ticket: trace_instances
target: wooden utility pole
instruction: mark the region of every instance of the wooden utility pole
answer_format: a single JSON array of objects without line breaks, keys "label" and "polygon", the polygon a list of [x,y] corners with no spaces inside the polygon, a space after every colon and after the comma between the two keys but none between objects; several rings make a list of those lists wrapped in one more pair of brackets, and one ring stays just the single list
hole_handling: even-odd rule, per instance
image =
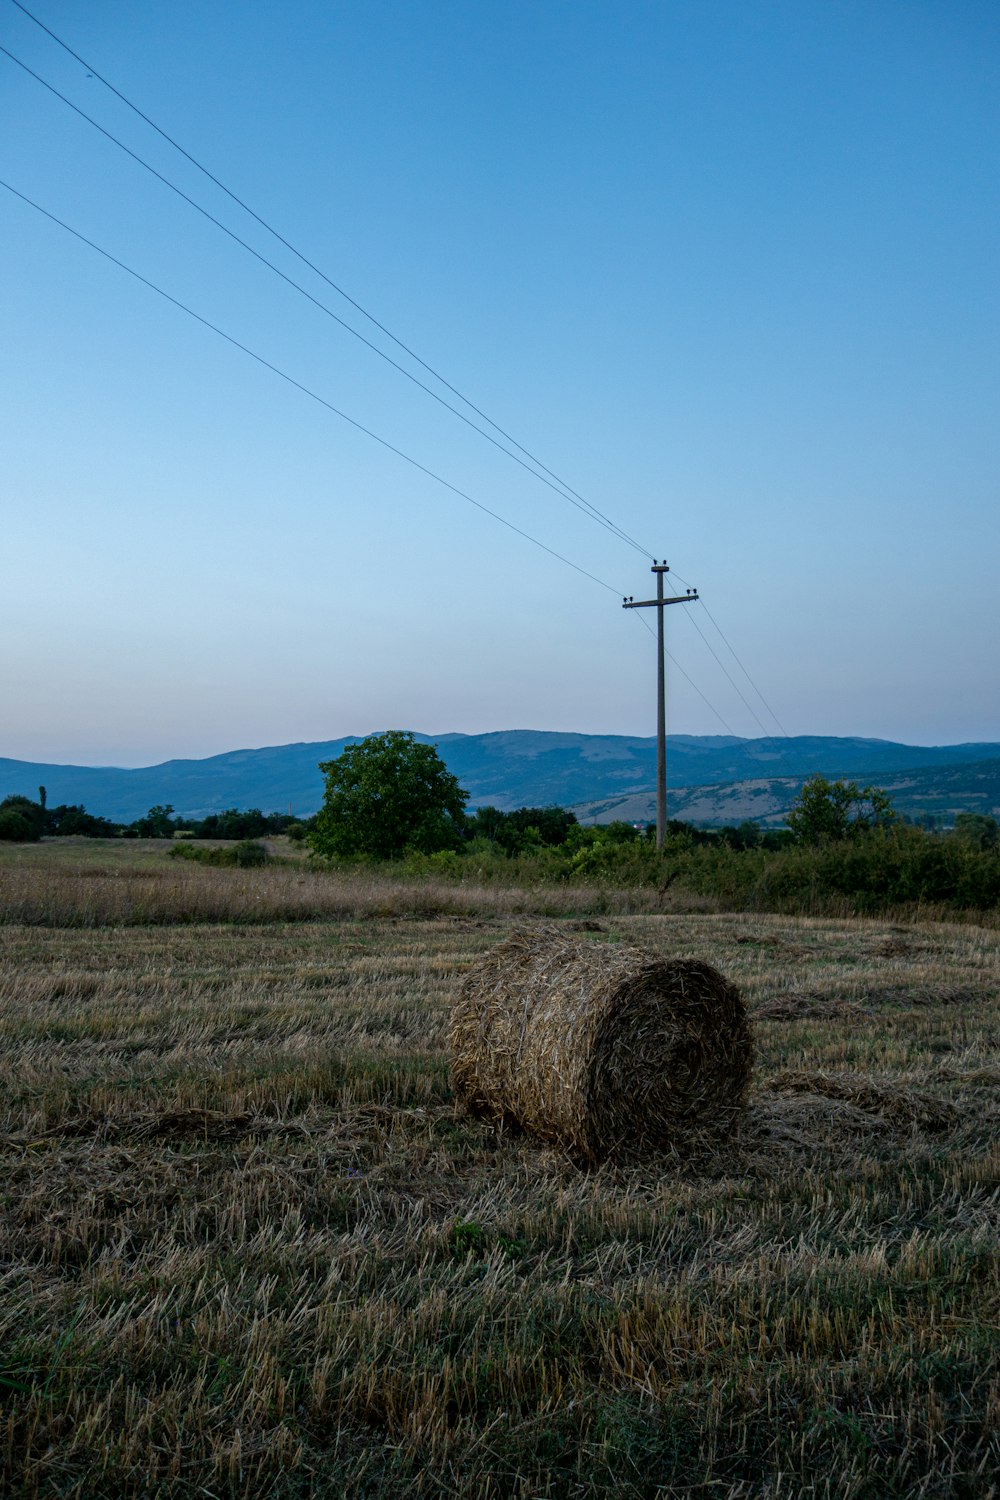
[{"label": "wooden utility pole", "polygon": [[692,603],[698,598],[697,591],[688,590],[686,595],[665,598],[663,579],[669,568],[665,562],[659,563],[655,560],[651,570],[657,577],[657,598],[638,602],[631,595],[624,599],[623,608],[657,607],[658,621],[657,704],[657,800],[656,847],[659,852],[663,848],[667,818],[666,781],[666,730],[664,610],[667,605]]}]

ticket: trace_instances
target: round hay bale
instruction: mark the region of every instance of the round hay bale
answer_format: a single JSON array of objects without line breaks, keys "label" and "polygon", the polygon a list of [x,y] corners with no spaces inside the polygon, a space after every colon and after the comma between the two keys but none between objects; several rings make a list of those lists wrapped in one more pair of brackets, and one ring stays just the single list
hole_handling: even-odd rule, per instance
[{"label": "round hay bale", "polygon": [[676,1146],[693,1131],[723,1133],[734,1126],[743,1110],[754,1054],[746,1009],[738,990],[711,966],[695,960],[666,960],[632,946],[598,944],[549,929],[516,934],[481,957],[467,975],[451,1017],[452,1077],[457,1096],[474,1115],[510,1123],[591,1163],[619,1153],[646,1153]]}]

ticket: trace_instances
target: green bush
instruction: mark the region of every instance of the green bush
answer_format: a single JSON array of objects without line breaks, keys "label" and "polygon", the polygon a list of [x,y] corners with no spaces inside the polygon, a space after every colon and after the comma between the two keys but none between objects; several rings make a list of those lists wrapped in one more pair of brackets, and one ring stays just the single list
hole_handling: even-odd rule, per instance
[{"label": "green bush", "polygon": [[40,840],[45,830],[45,810],[41,803],[35,803],[25,796],[11,795],[0,802],[0,839],[13,842],[31,842]]},{"label": "green bush", "polygon": [[934,835],[916,827],[897,826],[889,828],[872,828],[849,839],[777,850],[700,847],[687,853],[680,861],[680,884],[687,889],[714,897],[729,906],[807,914],[837,906],[870,916],[889,907],[921,904],[950,906],[962,910],[987,910],[1000,903],[1000,850],[977,848],[959,837]]},{"label": "green bush", "polygon": [[476,844],[485,839],[509,856],[533,852],[542,847],[554,847],[563,845],[572,831],[578,828],[576,816],[569,810],[556,806],[538,808],[524,807],[506,812],[491,806],[482,806],[466,819],[466,839]]},{"label": "green bush", "polygon": [[257,842],[249,840],[225,847],[208,846],[185,840],[174,844],[169,851],[171,857],[194,861],[215,867],[258,867],[267,864],[271,857],[265,846]]},{"label": "green bush", "polygon": [[830,781],[818,773],[804,783],[787,818],[788,827],[797,839],[806,844],[823,844],[861,835],[873,829],[890,827],[896,818],[890,799],[884,791],[871,785],[860,789],[856,783],[843,780]]},{"label": "green bush", "polygon": [[262,866],[267,863],[270,857],[267,849],[263,844],[250,840],[243,840],[236,845],[233,851],[235,865],[242,868]]},{"label": "green bush", "polygon": [[564,879],[610,881],[624,885],[633,886],[662,883],[668,869],[668,855],[666,849],[662,855],[645,839],[622,840],[616,833],[616,825],[610,825],[608,829],[593,830],[596,836],[585,841],[580,840],[566,862]]},{"label": "green bush", "polygon": [[20,812],[12,808],[0,807],[0,841],[13,842],[33,842],[40,840],[40,834],[34,824]]}]

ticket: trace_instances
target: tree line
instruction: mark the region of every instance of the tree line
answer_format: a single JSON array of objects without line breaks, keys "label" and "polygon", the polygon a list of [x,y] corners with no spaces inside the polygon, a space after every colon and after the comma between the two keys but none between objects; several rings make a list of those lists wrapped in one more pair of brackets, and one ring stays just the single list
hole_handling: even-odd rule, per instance
[{"label": "tree line", "polygon": [[198,819],[178,815],[171,804],[153,806],[142,816],[130,822],[116,821],[88,812],[82,804],[48,806],[45,787],[40,787],[37,801],[21,795],[9,796],[0,801],[0,840],[11,842],[36,842],[45,837],[134,838],[173,839],[178,835],[207,840],[249,840],[284,834],[300,841],[307,837],[315,819],[301,820],[292,815],[277,812],[266,814],[258,809],[230,809]]}]

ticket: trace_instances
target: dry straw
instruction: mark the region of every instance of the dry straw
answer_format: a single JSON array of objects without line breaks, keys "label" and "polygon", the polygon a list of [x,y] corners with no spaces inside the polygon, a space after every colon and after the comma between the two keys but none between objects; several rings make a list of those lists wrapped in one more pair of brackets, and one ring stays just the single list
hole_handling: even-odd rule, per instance
[{"label": "dry straw", "polygon": [[485,954],[469,972],[453,1012],[450,1030],[455,1091],[472,1114],[512,1124],[587,1161],[597,1162],[613,1154],[657,1151],[681,1145],[692,1132],[726,1132],[741,1116],[754,1057],[746,1010],[738,990],[710,965],[694,960],[666,960],[631,946],[598,944],[546,928],[517,934]]},{"label": "dry straw", "polygon": [[790,1095],[811,1095],[841,1101],[877,1117],[896,1128],[923,1130],[943,1130],[954,1124],[958,1114],[953,1103],[926,1092],[852,1073],[828,1074],[819,1071],[787,1070],[768,1079],[764,1087],[772,1093]]}]

